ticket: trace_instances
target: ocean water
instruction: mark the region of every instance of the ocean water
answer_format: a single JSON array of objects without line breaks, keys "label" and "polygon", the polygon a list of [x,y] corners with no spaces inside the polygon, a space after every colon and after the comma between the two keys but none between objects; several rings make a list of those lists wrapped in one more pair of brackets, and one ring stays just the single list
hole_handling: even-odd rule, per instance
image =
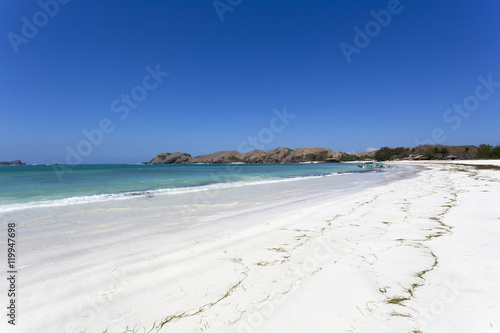
[{"label": "ocean water", "polygon": [[50,166],[41,165],[27,166],[0,166],[0,212],[12,211],[26,208],[60,206],[101,201],[116,200],[142,196],[153,196],[164,193],[182,193],[201,190],[216,186],[223,187],[242,186],[270,182],[283,182],[307,178],[351,173],[376,172],[359,169],[356,164],[348,163],[344,164],[209,164],[191,165],[96,165]]}]

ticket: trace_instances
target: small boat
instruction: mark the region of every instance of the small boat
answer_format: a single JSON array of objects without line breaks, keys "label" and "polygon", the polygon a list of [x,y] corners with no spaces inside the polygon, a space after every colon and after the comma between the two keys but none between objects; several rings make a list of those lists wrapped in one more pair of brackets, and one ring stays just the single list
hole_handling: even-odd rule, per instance
[{"label": "small boat", "polygon": [[361,168],[387,168],[390,166],[386,166],[385,163],[381,162],[367,162],[363,164],[358,164],[358,167]]}]

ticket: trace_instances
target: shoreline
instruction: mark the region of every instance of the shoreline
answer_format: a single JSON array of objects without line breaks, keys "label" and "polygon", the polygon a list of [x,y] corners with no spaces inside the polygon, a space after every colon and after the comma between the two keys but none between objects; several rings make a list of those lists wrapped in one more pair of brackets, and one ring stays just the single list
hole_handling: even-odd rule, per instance
[{"label": "shoreline", "polygon": [[[47,332],[66,324],[65,331],[96,331],[123,332],[127,326],[139,330],[163,326],[160,331],[265,332],[283,331],[294,332],[335,330],[360,332],[411,331],[435,332],[448,331],[492,331],[500,327],[500,322],[495,316],[499,309],[500,251],[494,236],[499,234],[500,209],[496,208],[500,191],[499,171],[465,168],[427,161],[427,168],[412,177],[365,189],[360,188],[344,194],[328,193],[326,178],[304,181],[312,187],[309,191],[285,194],[293,189],[280,188],[286,199],[271,204],[245,205],[245,195],[235,201],[235,190],[189,227],[180,229],[173,224],[141,236],[130,229],[115,229],[113,220],[101,227],[114,232],[101,234],[107,245],[93,248],[94,239],[85,247],[72,247],[73,254],[62,254],[57,244],[47,249],[30,250],[40,263],[19,270],[24,283],[19,304],[20,328]],[[139,206],[119,209],[129,215],[166,217],[168,212]],[[69,219],[82,215],[68,210],[62,212]],[[83,234],[74,239],[85,239],[92,236]]]},{"label": "shoreline", "polygon": [[[338,167],[334,168],[318,168],[302,173],[284,174],[281,166],[271,167],[279,171],[281,167],[281,173],[271,174],[272,169],[262,169],[262,165],[258,165],[256,169],[260,167],[261,171],[257,171],[252,174],[246,172],[255,168],[245,170],[231,165],[219,165],[210,165],[206,172],[199,172],[200,175],[207,175],[203,180],[197,179],[188,179],[183,175],[176,179],[177,175],[165,176],[166,173],[154,181],[148,180],[151,186],[146,186],[139,182],[126,187],[112,186],[108,187],[106,191],[97,192],[88,191],[87,186],[84,186],[84,191],[79,193],[74,184],[71,192],[45,192],[45,196],[33,197],[10,202],[5,202],[0,199],[0,214],[27,209],[35,209],[49,207],[58,207],[70,205],[79,205],[89,203],[132,199],[139,196],[148,197],[167,195],[174,195],[183,193],[222,189],[228,187],[252,186],[261,184],[297,181],[316,177],[333,176],[358,172],[367,172],[366,170],[362,171],[355,168]],[[51,169],[48,176],[38,183],[51,182],[53,187],[65,184],[54,182],[53,175]],[[28,193],[44,193],[44,189],[35,186],[23,190]],[[93,176],[83,175],[82,178],[96,182],[92,178],[102,176],[97,173]],[[152,186],[159,183],[164,182],[164,186]],[[113,184],[113,180],[103,179],[103,181],[109,181],[109,184]],[[118,185],[124,178],[115,180]],[[15,177],[11,184],[17,185]],[[174,168],[182,168],[186,166],[176,166]],[[74,180],[79,175],[73,175]],[[163,178],[169,178],[167,182]],[[78,184],[81,188],[84,184]]]}]

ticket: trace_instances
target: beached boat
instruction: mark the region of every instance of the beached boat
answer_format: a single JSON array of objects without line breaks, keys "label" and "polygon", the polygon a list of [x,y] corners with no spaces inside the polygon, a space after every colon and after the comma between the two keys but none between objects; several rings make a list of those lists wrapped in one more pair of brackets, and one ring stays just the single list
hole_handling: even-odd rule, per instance
[{"label": "beached boat", "polygon": [[361,168],[386,168],[390,167],[384,164],[386,163],[380,162],[367,162],[363,164],[358,164],[358,167]]}]

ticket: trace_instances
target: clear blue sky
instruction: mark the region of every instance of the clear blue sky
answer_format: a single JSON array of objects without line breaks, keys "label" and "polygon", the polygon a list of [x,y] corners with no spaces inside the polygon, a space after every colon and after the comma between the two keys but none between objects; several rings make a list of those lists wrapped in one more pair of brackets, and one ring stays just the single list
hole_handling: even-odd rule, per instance
[{"label": "clear blue sky", "polygon": [[[383,146],[412,146],[425,139],[449,145],[491,143],[500,144],[500,84],[484,86],[477,77],[500,83],[500,0],[436,0],[368,1],[337,0],[325,1],[219,0],[217,12],[213,1],[125,1],[70,1],[42,0],[45,9],[35,0],[0,2],[0,160],[20,159],[29,163],[66,163],[70,150],[79,155],[68,160],[80,163],[132,163],[151,160],[158,153],[179,151],[197,155],[238,148],[250,136],[256,137],[258,145],[266,150],[281,147],[321,146],[340,151],[359,152]],[[284,111],[297,116],[283,123],[274,119],[273,109]],[[154,72],[157,67],[169,76],[149,77],[147,67]],[[469,111],[446,110],[467,102]],[[84,129],[94,134],[92,141],[83,134]],[[133,93],[128,105],[122,97]],[[377,24],[372,11],[381,15]],[[362,31],[369,43],[354,28]]]}]

